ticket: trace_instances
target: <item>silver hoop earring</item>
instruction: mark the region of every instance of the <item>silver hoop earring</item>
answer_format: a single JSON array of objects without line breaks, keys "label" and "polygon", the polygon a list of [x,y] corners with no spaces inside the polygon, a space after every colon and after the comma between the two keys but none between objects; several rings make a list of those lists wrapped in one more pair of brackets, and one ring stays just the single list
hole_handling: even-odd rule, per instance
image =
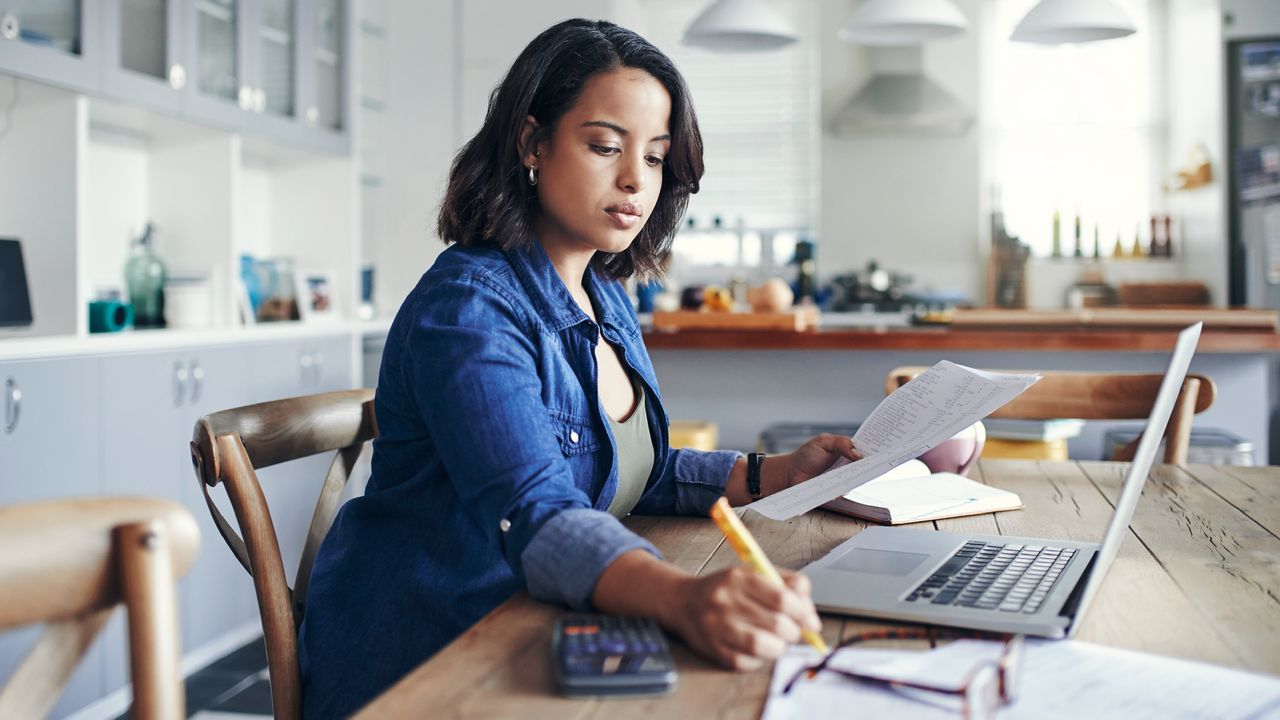
[{"label": "silver hoop earring", "polygon": [[528,171],[528,181],[531,186],[536,186],[538,183],[538,179],[535,166],[530,165]]}]

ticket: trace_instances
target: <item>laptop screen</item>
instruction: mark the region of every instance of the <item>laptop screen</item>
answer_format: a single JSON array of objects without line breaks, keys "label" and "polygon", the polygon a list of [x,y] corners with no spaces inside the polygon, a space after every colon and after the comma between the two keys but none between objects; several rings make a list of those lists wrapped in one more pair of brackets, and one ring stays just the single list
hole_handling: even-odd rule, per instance
[{"label": "laptop screen", "polygon": [[31,325],[33,320],[20,240],[0,238],[0,327],[18,327]]},{"label": "laptop screen", "polygon": [[1180,332],[1177,342],[1131,465],[1128,470],[1118,502],[1084,589],[1075,619],[1082,617],[1116,556],[1134,514],[1141,493],[1185,378],[1204,323],[1197,323]]}]

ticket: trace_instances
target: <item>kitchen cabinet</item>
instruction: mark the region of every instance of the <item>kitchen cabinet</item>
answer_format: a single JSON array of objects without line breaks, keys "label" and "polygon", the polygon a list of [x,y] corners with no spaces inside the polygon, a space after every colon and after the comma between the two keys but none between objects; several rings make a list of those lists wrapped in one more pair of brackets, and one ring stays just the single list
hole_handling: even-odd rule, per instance
[{"label": "kitchen cabinet", "polygon": [[[248,577],[218,535],[192,471],[188,446],[195,420],[207,412],[246,404],[252,400],[245,379],[251,368],[242,348],[204,348],[113,356],[101,358],[102,410],[101,414],[103,494],[163,497],[184,504],[196,519],[201,531],[201,548],[195,563],[178,585],[181,645],[184,655],[194,653],[225,635],[257,620],[256,602]],[[104,632],[104,642],[111,657],[123,658],[127,647],[123,616],[114,618]],[[128,683],[127,664],[109,662],[104,680],[108,693]]]},{"label": "kitchen cabinet", "polygon": [[101,50],[97,33],[100,6],[95,2],[80,0],[6,0],[0,8],[0,68],[34,79],[85,92],[95,91],[99,83]]},{"label": "kitchen cabinet", "polygon": [[[345,336],[297,343],[286,343],[257,346],[251,351],[255,402],[347,389],[352,387],[352,337]],[[280,543],[282,560],[286,575],[292,584],[320,489],[333,457],[328,453],[257,470]]]},{"label": "kitchen cabinet", "polygon": [[185,25],[185,3],[180,0],[101,0],[102,92],[105,97],[126,102],[151,110],[177,115],[181,113],[188,74],[187,59],[182,55],[180,39]]},{"label": "kitchen cabinet", "polygon": [[[0,363],[0,386],[3,415],[0,419],[0,505],[99,494],[100,488],[98,469],[98,402],[97,364],[93,359],[77,358]],[[77,668],[52,714],[61,716],[101,697],[106,651],[101,635]],[[43,625],[0,634],[0,679],[9,677],[43,630]]]}]

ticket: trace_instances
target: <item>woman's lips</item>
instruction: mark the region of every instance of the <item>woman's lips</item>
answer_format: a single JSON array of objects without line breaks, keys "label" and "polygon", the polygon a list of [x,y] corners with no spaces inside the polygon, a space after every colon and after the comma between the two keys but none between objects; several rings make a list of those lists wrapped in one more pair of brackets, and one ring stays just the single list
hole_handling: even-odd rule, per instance
[{"label": "woman's lips", "polygon": [[609,215],[609,219],[613,219],[613,224],[624,231],[635,227],[636,223],[640,223],[640,215],[633,215],[630,213],[623,213],[617,210],[605,210],[605,214]]},{"label": "woman's lips", "polygon": [[641,215],[621,209],[615,208],[607,208],[606,213],[611,219],[614,224],[620,229],[632,229],[641,219]]}]

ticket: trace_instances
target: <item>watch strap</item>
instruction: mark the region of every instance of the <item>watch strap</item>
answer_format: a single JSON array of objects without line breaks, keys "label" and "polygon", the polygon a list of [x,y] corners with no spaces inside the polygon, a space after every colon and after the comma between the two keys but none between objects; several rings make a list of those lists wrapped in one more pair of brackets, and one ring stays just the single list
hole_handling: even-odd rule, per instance
[{"label": "watch strap", "polygon": [[758,499],[762,496],[761,481],[761,471],[762,463],[766,456],[765,453],[758,452],[748,453],[747,462],[747,470],[746,479],[748,492],[751,498]]}]

